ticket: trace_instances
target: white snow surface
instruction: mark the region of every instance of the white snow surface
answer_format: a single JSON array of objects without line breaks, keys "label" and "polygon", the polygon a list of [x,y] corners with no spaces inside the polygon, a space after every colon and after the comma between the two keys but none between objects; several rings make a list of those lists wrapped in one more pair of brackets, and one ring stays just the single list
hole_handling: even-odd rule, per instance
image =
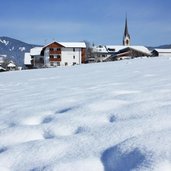
[{"label": "white snow surface", "polygon": [[31,70],[0,73],[0,170],[3,171],[171,171],[171,62],[170,58],[161,58],[141,58],[114,62],[82,65],[69,67],[61,67],[50,69]]}]

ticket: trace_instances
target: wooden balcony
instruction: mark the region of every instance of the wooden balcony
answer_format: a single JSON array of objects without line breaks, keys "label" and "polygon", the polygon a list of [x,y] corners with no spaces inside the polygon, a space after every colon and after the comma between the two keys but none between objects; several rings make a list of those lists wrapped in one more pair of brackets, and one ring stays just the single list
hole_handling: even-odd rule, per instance
[{"label": "wooden balcony", "polygon": [[49,58],[49,61],[52,62],[60,62],[61,60],[61,58]]},{"label": "wooden balcony", "polygon": [[55,51],[49,51],[50,56],[51,55],[56,54],[61,54],[61,50],[57,50]]}]

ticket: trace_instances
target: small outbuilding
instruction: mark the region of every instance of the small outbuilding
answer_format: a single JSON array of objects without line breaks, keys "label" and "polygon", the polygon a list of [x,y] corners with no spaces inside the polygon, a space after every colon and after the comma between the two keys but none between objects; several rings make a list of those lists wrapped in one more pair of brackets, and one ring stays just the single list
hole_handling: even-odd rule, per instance
[{"label": "small outbuilding", "polygon": [[8,65],[7,66],[8,70],[12,71],[17,69],[15,68],[17,67],[14,63],[13,61],[10,61]]}]

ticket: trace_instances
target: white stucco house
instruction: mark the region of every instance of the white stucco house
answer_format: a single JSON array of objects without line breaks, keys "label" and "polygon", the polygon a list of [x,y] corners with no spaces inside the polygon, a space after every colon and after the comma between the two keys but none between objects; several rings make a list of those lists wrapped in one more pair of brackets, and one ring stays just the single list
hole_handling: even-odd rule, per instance
[{"label": "white stucco house", "polygon": [[43,47],[36,47],[31,49],[29,53],[25,53],[24,63],[28,68],[32,68],[37,67],[35,68],[48,67],[67,66],[78,65],[82,63],[85,63],[86,59],[86,44],[83,42],[53,42]]}]

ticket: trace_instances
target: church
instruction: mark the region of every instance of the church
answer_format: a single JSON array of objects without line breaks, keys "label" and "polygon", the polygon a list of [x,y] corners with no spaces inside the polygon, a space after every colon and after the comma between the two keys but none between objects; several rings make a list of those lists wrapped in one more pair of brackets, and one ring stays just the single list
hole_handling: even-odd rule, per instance
[{"label": "church", "polygon": [[94,46],[92,49],[93,56],[92,57],[90,62],[101,62],[119,60],[131,58],[141,57],[146,56],[146,57],[151,56],[151,52],[144,46],[131,45],[131,37],[128,31],[128,23],[127,18],[126,16],[125,23],[123,38],[123,44],[121,45],[104,45]]}]

